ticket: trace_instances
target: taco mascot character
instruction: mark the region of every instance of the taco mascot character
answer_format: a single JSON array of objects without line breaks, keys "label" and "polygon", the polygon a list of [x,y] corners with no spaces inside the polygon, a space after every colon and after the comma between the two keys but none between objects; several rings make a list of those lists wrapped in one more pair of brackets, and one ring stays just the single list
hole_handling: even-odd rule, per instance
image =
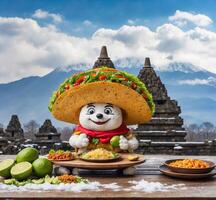
[{"label": "taco mascot character", "polygon": [[130,125],[148,122],[151,118],[152,114],[154,111],[154,105],[151,94],[149,93],[144,84],[135,76],[126,72],[120,71],[116,69],[105,67],[101,67],[76,74],[65,80],[51,98],[49,108],[55,118],[70,123],[77,124],[77,126],[69,141],[70,145],[81,152],[84,151],[99,148],[103,148],[118,152],[126,151],[131,152],[138,148],[138,141],[131,131],[126,126]]}]

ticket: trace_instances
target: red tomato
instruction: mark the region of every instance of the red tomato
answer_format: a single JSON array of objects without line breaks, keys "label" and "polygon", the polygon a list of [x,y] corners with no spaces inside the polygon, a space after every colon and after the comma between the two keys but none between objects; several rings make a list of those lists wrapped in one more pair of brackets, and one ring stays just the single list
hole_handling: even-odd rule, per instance
[{"label": "red tomato", "polygon": [[99,80],[102,81],[102,80],[106,80],[107,77],[105,75],[101,75],[100,77],[99,75]]},{"label": "red tomato", "polygon": [[76,80],[75,84],[77,85],[78,84],[79,85],[80,84],[85,80],[86,76],[83,76],[81,77],[77,80]]},{"label": "red tomato", "polygon": [[70,89],[70,85],[68,84],[66,84],[65,87],[66,90],[69,90]]},{"label": "red tomato", "polygon": [[124,79],[124,81],[128,81],[128,78],[127,78],[122,75],[117,75],[118,78]]},{"label": "red tomato", "polygon": [[137,87],[137,86],[133,81],[132,83],[132,89],[136,89]]},{"label": "red tomato", "polygon": [[73,86],[78,86],[80,84],[78,83],[74,83]]}]

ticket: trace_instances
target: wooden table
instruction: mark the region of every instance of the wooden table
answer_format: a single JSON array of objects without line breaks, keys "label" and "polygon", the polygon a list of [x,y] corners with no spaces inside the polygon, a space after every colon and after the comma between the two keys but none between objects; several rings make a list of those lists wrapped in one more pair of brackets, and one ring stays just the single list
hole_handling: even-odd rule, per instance
[{"label": "wooden table", "polygon": [[[120,176],[114,172],[107,172],[83,171],[83,176],[87,177],[91,181],[98,181],[105,184],[110,183],[116,183],[123,188],[118,191],[114,191],[110,189],[106,189],[102,191],[84,191],[79,193],[59,191],[38,191],[18,192],[14,192],[0,193],[0,198],[15,199],[13,198],[28,199],[38,198],[51,199],[62,199],[66,198],[77,199],[119,199],[117,200],[124,199],[188,199],[216,199],[216,176],[212,178],[205,180],[200,180],[188,181],[179,179],[175,179],[167,177],[161,174],[158,170],[158,166],[164,161],[168,159],[174,159],[182,156],[160,155],[146,155],[146,162],[141,165],[137,167],[137,175],[133,177],[126,177]],[[167,192],[158,192],[148,193],[140,191],[126,191],[122,189],[127,188],[131,185],[127,182],[132,180],[139,181],[143,179],[149,182],[160,182],[166,184],[185,184],[184,189],[175,190],[171,190]],[[210,160],[216,163],[216,157],[210,156],[189,156],[190,158],[194,158]],[[4,156],[0,156],[0,160],[7,158],[14,157],[6,155]]]}]

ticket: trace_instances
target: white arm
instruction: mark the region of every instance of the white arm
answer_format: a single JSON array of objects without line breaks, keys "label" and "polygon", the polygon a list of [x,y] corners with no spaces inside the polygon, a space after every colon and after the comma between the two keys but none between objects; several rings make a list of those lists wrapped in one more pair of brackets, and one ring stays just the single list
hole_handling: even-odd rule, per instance
[{"label": "white arm", "polygon": [[139,147],[139,143],[137,139],[135,138],[137,137],[134,137],[128,140],[128,144],[129,148],[127,148],[131,150],[135,150]]},{"label": "white arm", "polygon": [[70,145],[75,148],[83,148],[87,147],[89,143],[89,139],[88,139],[87,135],[82,133],[83,134],[78,135],[74,134],[70,137],[69,142]]},{"label": "white arm", "polygon": [[121,150],[128,150],[129,144],[128,146],[128,141],[125,137],[121,135],[120,138],[119,142],[119,146]]}]

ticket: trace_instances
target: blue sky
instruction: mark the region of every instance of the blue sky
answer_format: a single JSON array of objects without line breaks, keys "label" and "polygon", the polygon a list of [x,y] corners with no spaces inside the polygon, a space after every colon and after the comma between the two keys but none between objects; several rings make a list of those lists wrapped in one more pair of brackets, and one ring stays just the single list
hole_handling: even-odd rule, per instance
[{"label": "blue sky", "polygon": [[[190,12],[201,13],[208,16],[214,20],[216,17],[216,2],[213,0],[207,0],[203,1],[197,0],[130,0],[44,0],[46,1],[40,0],[35,1],[33,0],[0,0],[0,12],[1,16],[8,17],[16,16],[25,18],[31,16],[34,11],[38,9],[46,10],[52,13],[58,13],[64,17],[65,22],[58,26],[64,31],[78,35],[88,36],[99,27],[112,28],[117,28],[127,23],[128,19],[137,20],[137,24],[146,25],[150,28],[153,29],[167,20],[168,16],[172,15],[177,10],[184,10]],[[84,20],[88,20],[94,23],[95,27],[88,28],[77,33],[73,27],[78,28]]]},{"label": "blue sky", "polygon": [[215,25],[216,17],[216,1],[212,0],[207,0],[203,1],[197,0],[128,0],[49,0],[0,0],[0,7],[0,83],[10,82],[25,77],[36,75],[42,76],[56,68],[83,63],[91,65],[97,56],[102,45],[107,45],[109,49],[110,55],[113,60],[129,57],[135,57],[142,60],[147,56],[151,57],[152,62],[160,68],[162,68],[172,62],[176,62],[189,63],[210,71],[216,73],[216,29]]}]

